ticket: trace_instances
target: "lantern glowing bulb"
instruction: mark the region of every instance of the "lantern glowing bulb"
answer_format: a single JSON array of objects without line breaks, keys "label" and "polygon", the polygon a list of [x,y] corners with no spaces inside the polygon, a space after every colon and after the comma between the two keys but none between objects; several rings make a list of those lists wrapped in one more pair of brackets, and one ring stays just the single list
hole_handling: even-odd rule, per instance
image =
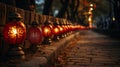
[{"label": "lantern glowing bulb", "polygon": [[112,19],[114,22],[116,20],[114,16]]},{"label": "lantern glowing bulb", "polygon": [[60,29],[56,28],[55,27],[54,32],[58,33],[56,32],[59,32],[59,30]]},{"label": "lantern glowing bulb", "polygon": [[51,33],[51,32],[50,28],[44,28],[44,34],[47,35]]},{"label": "lantern glowing bulb", "polygon": [[93,7],[93,4],[90,4],[91,7]]},{"label": "lantern glowing bulb", "polygon": [[60,32],[60,31],[59,27],[55,26],[52,31],[54,35],[58,35]]},{"label": "lantern glowing bulb", "polygon": [[60,31],[63,31],[63,29],[64,28],[60,27]]},{"label": "lantern glowing bulb", "polygon": [[26,29],[25,25],[21,22],[11,22],[7,24],[6,25],[3,32],[4,36],[4,39],[7,43],[12,44],[19,44],[23,42],[25,40],[26,36]]},{"label": "lantern glowing bulb", "polygon": [[16,36],[17,32],[16,28],[12,27],[11,33]]},{"label": "lantern glowing bulb", "polygon": [[52,36],[52,32],[50,26],[44,26],[43,28],[42,26],[42,31],[44,32],[42,32],[44,37],[47,37]]},{"label": "lantern glowing bulb", "polygon": [[95,10],[92,8],[90,8],[90,11]]},{"label": "lantern glowing bulb", "polygon": [[44,32],[46,33],[49,32],[49,29],[45,28]]},{"label": "lantern glowing bulb", "polygon": [[92,21],[91,17],[89,17],[88,20],[90,23]]},{"label": "lantern glowing bulb", "polygon": [[17,30],[15,29],[12,30],[14,35],[16,35],[17,34]]}]

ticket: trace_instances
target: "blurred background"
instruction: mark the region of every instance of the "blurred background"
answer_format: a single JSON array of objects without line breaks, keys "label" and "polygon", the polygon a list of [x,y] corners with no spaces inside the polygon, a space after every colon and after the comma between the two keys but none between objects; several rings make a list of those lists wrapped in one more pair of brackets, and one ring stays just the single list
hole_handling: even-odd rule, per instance
[{"label": "blurred background", "polygon": [[92,15],[91,19],[92,19],[91,21],[92,25],[96,27],[102,29],[100,28],[105,29],[119,29],[120,26],[119,21],[120,21],[118,16],[120,15],[119,10],[120,12],[120,2],[116,0],[117,1],[113,0],[101,0],[103,1],[99,0],[49,0],[51,1],[45,0],[37,0],[35,1],[36,7],[36,12],[42,14],[56,16],[54,17],[66,18],[72,21],[74,21],[80,24],[85,25],[89,25],[90,17]]}]

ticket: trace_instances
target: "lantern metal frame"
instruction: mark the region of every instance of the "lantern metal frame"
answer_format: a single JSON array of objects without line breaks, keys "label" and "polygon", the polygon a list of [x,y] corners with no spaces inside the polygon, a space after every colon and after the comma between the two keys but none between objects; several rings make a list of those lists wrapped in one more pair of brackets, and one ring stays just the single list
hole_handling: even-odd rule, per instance
[{"label": "lantern metal frame", "polygon": [[[32,51],[34,53],[37,51],[39,51],[40,45],[42,43],[43,39],[42,31],[40,27],[38,25],[40,24],[36,21],[33,21],[30,25],[32,26],[29,28],[28,35],[28,40],[30,41],[31,44],[29,48],[31,52]],[[39,34],[41,31],[41,38],[40,36],[41,40],[42,41],[35,43],[36,42],[32,43],[31,41],[32,41],[29,37],[31,36],[29,35],[35,32],[30,32],[31,27],[32,28],[36,28],[35,29],[39,30]],[[36,38],[34,37],[33,37],[31,38]],[[34,36],[36,36],[35,34]]]},{"label": "lantern metal frame", "polygon": [[[16,43],[18,42],[11,44],[12,43],[7,43],[7,44],[9,47],[8,52],[6,54],[6,58],[7,58],[9,62],[18,62],[22,60],[25,60],[25,55],[24,51],[23,51],[21,46],[20,43]],[[16,35],[20,34],[17,32],[23,32],[19,30],[18,29],[17,27],[19,25],[15,23],[22,23],[22,26],[24,26],[24,29],[21,30],[24,30],[24,36],[25,34],[23,42],[25,40],[26,36],[26,28],[24,24],[24,23],[21,22],[22,17],[21,16],[19,13],[15,12],[14,12],[10,14],[8,18],[10,22],[7,23],[9,24],[5,24],[9,26],[10,24],[14,24],[14,23],[17,25],[14,25],[15,27],[17,29],[11,32],[15,32],[15,35],[16,37],[15,37],[17,41],[17,37],[19,36]],[[7,27],[5,25],[4,31],[7,31],[5,28]],[[8,34],[9,34],[9,32],[7,32]],[[14,33],[10,33],[12,34],[14,34]],[[17,30],[18,30],[19,31],[15,31]],[[7,30],[9,31],[11,30]],[[21,34],[21,36],[22,36],[22,35]],[[4,39],[5,39],[5,38],[4,37]],[[22,43],[22,42],[21,41],[21,43]],[[8,35],[8,36],[9,36],[9,35]]]},{"label": "lantern metal frame", "polygon": [[[47,44],[51,44],[52,42],[53,35],[52,32],[52,23],[50,21],[46,20],[42,28],[44,40],[43,40],[42,44],[47,45]],[[44,29],[43,28],[45,27],[49,27],[51,29],[49,29],[51,33],[49,34],[52,36],[44,36]]]},{"label": "lantern metal frame", "polygon": [[[54,25],[52,31],[54,35],[53,40],[55,41],[57,41],[61,38],[59,36],[60,32],[60,28],[58,26],[59,24],[57,22],[57,21],[52,24]],[[59,30],[57,31],[56,32],[55,34],[55,29],[56,30]]]}]

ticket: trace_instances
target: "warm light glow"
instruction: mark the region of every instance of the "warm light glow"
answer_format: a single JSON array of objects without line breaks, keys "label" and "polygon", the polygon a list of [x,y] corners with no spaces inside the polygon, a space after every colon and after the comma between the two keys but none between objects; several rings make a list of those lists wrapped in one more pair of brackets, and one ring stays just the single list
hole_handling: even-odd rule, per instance
[{"label": "warm light glow", "polygon": [[89,10],[88,14],[92,14],[91,10],[90,12]]},{"label": "warm light glow", "polygon": [[93,4],[90,4],[91,7],[93,7]]},{"label": "warm light glow", "polygon": [[115,21],[115,17],[113,17],[112,20]]},{"label": "warm light glow", "polygon": [[8,36],[11,38],[20,38],[21,37],[23,33],[22,29],[18,27],[17,29],[16,26],[13,26],[12,28],[11,26],[8,32]]},{"label": "warm light glow", "polygon": [[45,28],[44,31],[45,33],[49,32],[49,29]]},{"label": "warm light glow", "polygon": [[90,11],[94,10],[92,9],[94,8],[90,8]]},{"label": "warm light glow", "polygon": [[54,30],[55,33],[58,33],[59,31],[58,27],[57,29],[56,27]]},{"label": "warm light glow", "polygon": [[88,18],[89,24],[89,28],[92,28],[92,17],[90,17]]},{"label": "warm light glow", "polygon": [[11,22],[7,24],[5,25],[7,26],[5,26],[3,31],[4,35],[4,40],[9,44],[14,45],[22,43],[25,39],[26,37],[26,29],[25,25],[21,22]]},{"label": "warm light glow", "polygon": [[46,36],[51,36],[52,34],[51,28],[49,27],[44,27],[42,28],[43,32],[43,36],[48,37]]},{"label": "warm light glow", "polygon": [[14,35],[16,35],[17,34],[17,30],[15,29],[12,30]]},{"label": "warm light glow", "polygon": [[14,38],[16,38],[17,33],[16,26],[12,26],[14,27],[10,27],[9,32],[8,30],[9,37]]},{"label": "warm light glow", "polygon": [[63,29],[64,28],[60,27],[60,31],[63,31]]},{"label": "warm light glow", "polygon": [[85,27],[84,26],[80,26],[81,29],[85,29]]},{"label": "warm light glow", "polygon": [[15,35],[17,34],[17,30],[16,27],[11,27],[11,32],[14,36]]},{"label": "warm light glow", "polygon": [[89,22],[92,21],[91,17],[89,17],[88,20]]}]

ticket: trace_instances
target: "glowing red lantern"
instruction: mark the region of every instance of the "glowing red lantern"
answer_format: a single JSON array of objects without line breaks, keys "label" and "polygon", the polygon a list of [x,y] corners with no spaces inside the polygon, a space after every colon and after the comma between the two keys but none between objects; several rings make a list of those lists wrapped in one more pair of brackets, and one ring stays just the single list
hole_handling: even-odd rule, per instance
[{"label": "glowing red lantern", "polygon": [[52,31],[54,35],[59,35],[60,31],[59,27],[55,26],[54,26]]},{"label": "glowing red lantern", "polygon": [[53,41],[51,39],[53,35],[52,32],[52,26],[50,22],[49,21],[45,21],[44,26],[42,28],[42,32],[44,39],[43,44],[49,44]]},{"label": "glowing red lantern", "polygon": [[44,26],[42,27],[43,35],[44,37],[48,37],[52,36],[52,30],[50,26]]},{"label": "glowing red lantern", "polygon": [[[28,32],[28,40],[29,40],[31,44],[40,44],[42,42],[43,38],[42,32],[41,28],[36,25],[38,24],[32,24]],[[37,22],[32,22],[35,23]]]},{"label": "glowing red lantern", "polygon": [[64,30],[62,26],[58,26],[60,30],[60,34],[61,34],[65,31]]},{"label": "glowing red lantern", "polygon": [[58,41],[60,37],[59,34],[60,36],[60,30],[59,25],[58,18],[54,18],[55,22],[54,20],[53,26],[54,24],[52,31],[54,35],[54,36],[53,40],[56,41]]},{"label": "glowing red lantern", "polygon": [[64,19],[60,19],[59,24],[59,26],[58,26],[60,30],[60,34],[64,33],[63,22],[62,24],[63,20]]},{"label": "glowing red lantern", "polygon": [[63,27],[62,20],[60,19],[59,23],[59,27],[58,25],[60,31],[59,34],[60,34],[59,37],[62,38],[64,37],[63,32],[64,34],[64,28]]},{"label": "glowing red lantern", "polygon": [[16,61],[20,60],[24,60],[25,59],[24,52],[20,46],[19,44],[23,42],[25,40],[26,36],[26,28],[24,24],[25,23],[23,23],[20,21],[22,18],[20,14],[18,13],[14,13],[14,12],[10,14],[9,18],[10,22],[8,22],[5,26],[3,31],[3,35],[5,42],[9,44],[10,48],[9,48],[7,53],[6,54],[6,55],[8,59],[13,61],[14,60],[18,60]]},{"label": "glowing red lantern", "polygon": [[3,32],[4,40],[9,44],[13,45],[22,43],[25,39],[26,35],[26,28],[24,24],[25,23],[23,23],[19,21],[20,22],[16,21],[12,21],[7,24],[6,25],[4,28]]}]

